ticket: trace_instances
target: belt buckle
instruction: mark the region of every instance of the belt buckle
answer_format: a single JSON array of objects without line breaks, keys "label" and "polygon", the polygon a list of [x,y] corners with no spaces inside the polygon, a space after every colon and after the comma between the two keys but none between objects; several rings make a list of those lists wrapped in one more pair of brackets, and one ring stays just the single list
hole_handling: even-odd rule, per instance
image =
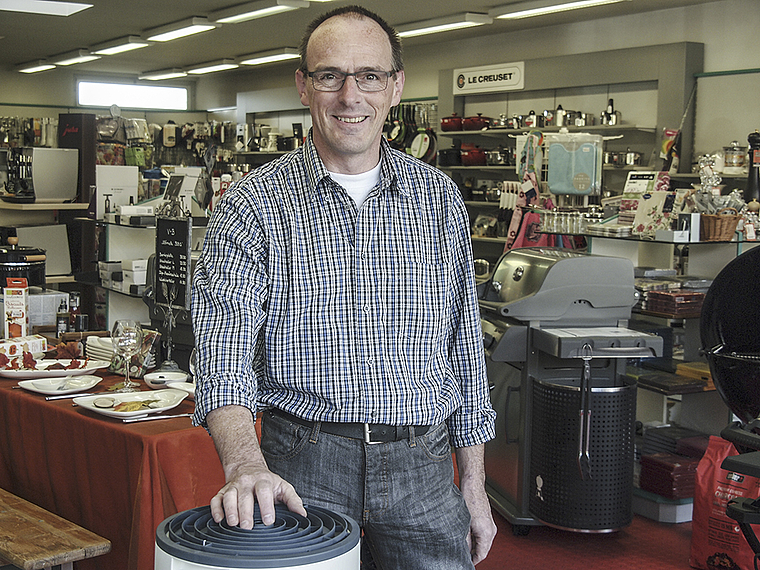
[{"label": "belt buckle", "polygon": [[364,442],[369,445],[374,445],[382,443],[383,442],[377,441],[372,441],[371,438],[371,433],[370,424],[366,423],[363,424],[364,436]]}]

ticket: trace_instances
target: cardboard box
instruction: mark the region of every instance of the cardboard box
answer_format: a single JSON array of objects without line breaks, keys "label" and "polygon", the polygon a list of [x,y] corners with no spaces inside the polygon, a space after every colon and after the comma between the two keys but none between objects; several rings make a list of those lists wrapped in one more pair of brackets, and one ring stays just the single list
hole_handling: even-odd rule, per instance
[{"label": "cardboard box", "polygon": [[154,214],[154,210],[153,206],[135,205],[121,205],[117,207],[119,213],[122,217],[137,216],[151,216]]},{"label": "cardboard box", "polygon": [[102,281],[108,281],[112,279],[112,274],[115,272],[120,272],[122,269],[122,261],[98,261],[99,276]]},{"label": "cardboard box", "polygon": [[131,260],[122,260],[121,265],[122,270],[136,271],[147,271],[148,259],[133,259]]},{"label": "cardboard box", "polygon": [[140,271],[125,270],[122,271],[123,275],[123,281],[125,286],[133,284],[138,285],[145,285],[147,277],[147,271],[144,270]]},{"label": "cardboard box", "polygon": [[56,314],[62,302],[68,312],[69,295],[64,292],[44,290],[40,292],[34,292],[30,294],[30,323],[32,327],[51,325],[55,326],[56,322]]},{"label": "cardboard box", "polygon": [[656,241],[663,241],[677,243],[684,243],[689,242],[689,232],[686,230],[661,230],[656,230],[655,237]]},{"label": "cardboard box", "polygon": [[7,338],[0,341],[0,352],[9,357],[20,356],[25,352],[29,352],[34,354],[45,353],[48,349],[48,344],[46,338],[42,335],[36,334],[27,336],[10,339]]},{"label": "cardboard box", "polygon": [[9,277],[4,292],[4,311],[5,315],[4,324],[4,337],[7,339],[25,337],[29,334],[30,330],[29,301],[29,291],[26,278],[13,278]]}]

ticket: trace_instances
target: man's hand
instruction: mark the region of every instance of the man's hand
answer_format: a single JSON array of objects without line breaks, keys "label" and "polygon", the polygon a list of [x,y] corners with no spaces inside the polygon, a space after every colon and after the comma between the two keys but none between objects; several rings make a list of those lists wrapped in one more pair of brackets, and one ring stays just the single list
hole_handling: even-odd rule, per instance
[{"label": "man's hand", "polygon": [[211,513],[214,520],[220,523],[225,517],[229,525],[247,529],[253,528],[254,503],[258,502],[262,520],[265,525],[273,524],[275,517],[275,503],[282,503],[293,512],[306,516],[302,501],[291,484],[269,470],[260,449],[252,415],[248,409],[238,406],[227,406],[213,410],[207,415],[209,430],[213,438],[224,470],[226,483],[222,488],[210,501]]},{"label": "man's hand", "polygon": [[477,564],[486,558],[497,532],[497,528],[493,520],[491,509],[485,489],[484,445],[469,447],[455,449],[459,476],[459,487],[471,516],[470,534],[468,538],[473,564]]}]

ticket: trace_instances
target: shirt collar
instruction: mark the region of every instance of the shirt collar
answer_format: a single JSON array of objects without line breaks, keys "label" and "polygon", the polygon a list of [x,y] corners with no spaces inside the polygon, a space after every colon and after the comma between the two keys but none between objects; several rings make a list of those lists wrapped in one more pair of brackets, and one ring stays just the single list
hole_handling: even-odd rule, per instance
[{"label": "shirt collar", "polygon": [[[308,192],[314,195],[320,188],[324,188],[328,180],[332,180],[329,175],[328,171],[320,157],[314,144],[312,130],[311,128],[303,148],[305,168],[308,180]],[[409,197],[409,190],[399,183],[398,170],[401,166],[393,152],[385,137],[381,137],[381,158],[380,181],[380,192],[383,193],[395,188],[403,195]]]}]

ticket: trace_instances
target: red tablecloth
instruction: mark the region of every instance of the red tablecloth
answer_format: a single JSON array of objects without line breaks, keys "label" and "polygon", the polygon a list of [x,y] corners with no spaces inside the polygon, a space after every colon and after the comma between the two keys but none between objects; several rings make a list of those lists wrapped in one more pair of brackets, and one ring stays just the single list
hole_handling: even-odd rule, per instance
[{"label": "red tablecloth", "polygon": [[[223,472],[211,439],[203,428],[193,428],[188,417],[125,424],[118,419],[113,419],[73,405],[71,399],[46,401],[45,396],[14,387],[18,381],[0,378],[0,487],[111,540],[113,549],[109,554],[75,564],[78,569],[154,570],[155,529],[164,519],[175,513],[206,504],[224,483]],[[90,392],[103,391],[123,378],[108,376]],[[168,414],[192,412],[194,402],[188,398]]]}]

